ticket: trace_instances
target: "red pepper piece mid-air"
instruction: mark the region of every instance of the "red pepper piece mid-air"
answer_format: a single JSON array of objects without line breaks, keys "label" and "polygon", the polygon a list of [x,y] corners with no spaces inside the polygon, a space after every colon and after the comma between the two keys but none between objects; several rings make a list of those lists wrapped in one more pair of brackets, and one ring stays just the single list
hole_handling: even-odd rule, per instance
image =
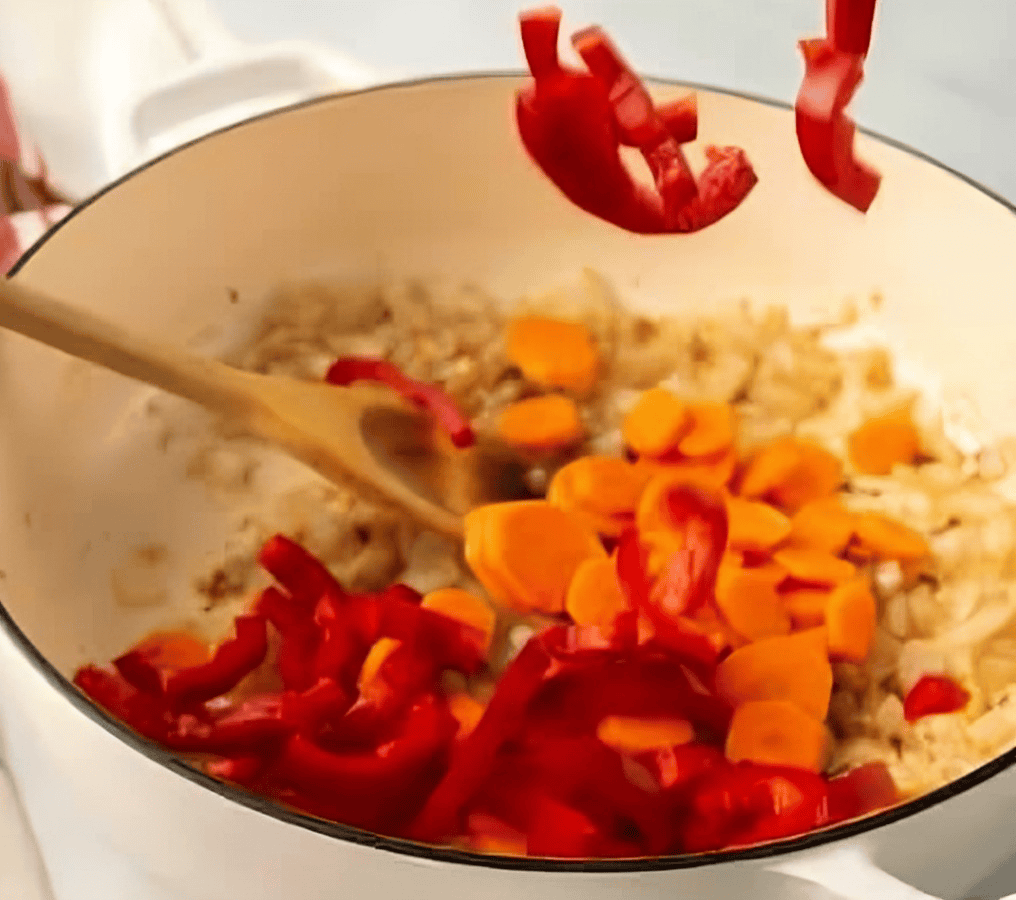
[{"label": "red pepper piece mid-air", "polygon": [[446,393],[434,385],[410,378],[392,363],[379,359],[360,357],[343,357],[336,360],[327,371],[325,380],[332,385],[345,386],[357,381],[373,381],[386,385],[410,402],[431,414],[448,435],[456,448],[470,447],[476,440],[469,420]]},{"label": "red pepper piece mid-air", "polygon": [[863,66],[871,36],[875,4],[874,0],[827,0],[827,38],[801,41],[799,45],[805,62],[805,76],[796,101],[796,126],[800,150],[809,170],[834,195],[863,212],[868,210],[879,189],[880,175],[854,156],[855,123],[844,113],[863,77]]},{"label": "red pepper piece mid-air", "polygon": [[[683,100],[656,108],[641,82],[600,27],[576,32],[572,42],[590,70],[585,72],[561,65],[557,50],[561,11],[553,7],[524,12],[520,18],[522,45],[534,81],[516,94],[516,119],[520,137],[530,156],[565,196],[582,209],[617,226],[636,233],[685,233],[700,230],[734,210],[758,181],[745,155],[737,148],[708,148],[706,167],[697,184],[680,144],[697,137],[697,110],[693,101]],[[641,184],[629,171],[619,153],[622,145],[639,148],[654,178],[654,188]]]}]

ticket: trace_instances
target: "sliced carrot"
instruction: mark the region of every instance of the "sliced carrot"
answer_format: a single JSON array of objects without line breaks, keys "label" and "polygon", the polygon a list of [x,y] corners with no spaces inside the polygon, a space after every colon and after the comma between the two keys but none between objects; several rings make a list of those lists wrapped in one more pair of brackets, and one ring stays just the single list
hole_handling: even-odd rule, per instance
[{"label": "sliced carrot", "polygon": [[460,691],[450,695],[447,699],[449,710],[458,722],[460,726],[456,737],[463,738],[471,732],[482,717],[486,706],[464,691]]},{"label": "sliced carrot", "polygon": [[599,354],[591,332],[584,324],[540,316],[527,316],[516,317],[509,324],[506,336],[506,352],[509,360],[519,368],[526,379],[541,386],[561,388],[582,396],[588,394],[594,386],[600,367]]},{"label": "sliced carrot", "polygon": [[[534,500],[494,504],[479,508],[480,517],[472,519],[476,510],[467,515],[465,524],[467,560],[482,583],[496,597],[499,590],[505,593],[507,605],[523,612],[537,611],[553,614],[563,612],[566,593],[577,568],[586,559],[607,556],[602,544],[580,518],[545,501]],[[475,527],[482,529],[475,548],[471,547],[470,530]],[[484,579],[485,574],[493,580],[490,587]]]},{"label": "sliced carrot", "polygon": [[822,771],[828,748],[828,735],[822,722],[805,712],[794,703],[783,700],[760,700],[743,703],[735,710],[727,736],[725,749],[727,758],[733,762],[745,761],[766,765],[795,767],[818,773]]},{"label": "sliced carrot", "polygon": [[633,515],[639,500],[651,476],[650,472],[624,460],[607,457],[585,456],[559,470],[570,469],[575,493],[584,500],[586,506],[596,512],[606,515]]},{"label": "sliced carrot", "polygon": [[863,579],[855,579],[839,586],[830,593],[826,610],[829,655],[835,659],[861,663],[867,659],[874,637],[877,620],[877,605],[868,585]]},{"label": "sliced carrot", "polygon": [[480,644],[484,655],[489,651],[496,624],[496,613],[484,600],[458,588],[444,588],[429,593],[422,599],[421,606],[441,614],[476,629],[482,636]]},{"label": "sliced carrot", "polygon": [[369,694],[374,686],[381,667],[390,654],[400,645],[400,641],[390,638],[382,638],[372,645],[365,658],[358,677],[357,686],[361,693]]},{"label": "sliced carrot", "polygon": [[768,504],[734,497],[727,500],[728,524],[728,546],[742,550],[768,550],[782,542],[791,532],[791,520],[781,512]]},{"label": "sliced carrot", "polygon": [[495,514],[498,504],[491,504],[474,508],[464,517],[464,557],[470,569],[492,598],[502,606],[512,606],[512,590],[499,571],[488,563],[489,543],[486,536],[488,524]]},{"label": "sliced carrot", "polygon": [[828,630],[824,625],[822,626],[807,628],[795,632],[788,636],[786,640],[810,647],[824,656],[828,656]]},{"label": "sliced carrot", "polygon": [[619,752],[633,754],[649,751],[664,749],[688,743],[695,737],[694,727],[687,721],[680,719],[649,719],[620,716],[608,716],[601,720],[597,728],[597,738],[603,743]]},{"label": "sliced carrot", "polygon": [[789,437],[776,440],[763,448],[749,461],[741,480],[740,493],[750,499],[766,499],[789,511],[795,511],[808,502],[832,494],[843,480],[842,465],[836,456],[814,443]]},{"label": "sliced carrot", "polygon": [[619,613],[626,610],[628,606],[617,577],[615,561],[609,558],[592,558],[584,561],[577,568],[568,589],[565,601],[565,610],[576,624],[595,626],[609,631]]},{"label": "sliced carrot", "polygon": [[726,494],[723,489],[714,484],[703,474],[686,470],[678,466],[667,466],[660,469],[647,483],[641,495],[636,512],[635,522],[640,532],[649,532],[664,531],[673,527],[667,509],[666,502],[668,495],[672,488],[691,484],[705,489],[725,498]]},{"label": "sliced carrot", "polygon": [[688,410],[691,424],[688,432],[679,443],[678,448],[682,455],[688,457],[702,457],[715,455],[727,450],[733,445],[735,433],[734,409],[728,404],[720,402],[690,403]]},{"label": "sliced carrot", "polygon": [[499,415],[496,428],[497,436],[508,446],[534,450],[549,450],[569,447],[581,441],[584,431],[577,404],[569,397],[557,393],[518,401],[506,406]]},{"label": "sliced carrot", "polygon": [[547,491],[547,501],[582,517],[593,530],[604,536],[616,537],[634,522],[634,514],[643,491],[653,473],[645,468],[620,459],[598,456],[583,456],[560,468],[552,478]]},{"label": "sliced carrot", "polygon": [[142,653],[147,660],[157,667],[168,671],[192,667],[206,663],[211,655],[209,645],[192,634],[180,631],[156,631],[151,633],[135,645],[134,649]]},{"label": "sliced carrot", "polygon": [[770,700],[784,700],[794,703],[802,710],[817,720],[824,720],[828,710],[833,682],[832,669],[826,654],[816,646],[790,637],[777,636],[752,643],[734,651],[719,664],[716,673],[716,691],[734,707],[747,701]]},{"label": "sliced carrot", "polygon": [[681,400],[664,388],[653,388],[643,392],[634,406],[625,417],[622,428],[625,444],[638,455],[653,458],[662,456],[675,450],[687,433],[692,424],[688,410]]},{"label": "sliced carrot", "polygon": [[735,631],[749,641],[789,633],[791,629],[790,619],[770,577],[753,569],[721,569],[716,586],[716,604],[726,620]]},{"label": "sliced carrot", "polygon": [[786,569],[790,577],[800,581],[814,584],[829,585],[839,584],[856,576],[856,568],[852,563],[826,552],[805,547],[786,547],[773,553],[773,560]]},{"label": "sliced carrot", "polygon": [[654,474],[670,474],[683,477],[686,482],[699,483],[712,487],[725,488],[731,481],[737,468],[738,458],[735,449],[730,449],[711,456],[694,458],[676,456],[657,459],[642,458],[637,461],[636,465],[647,469]]},{"label": "sliced carrot", "polygon": [[920,454],[920,437],[908,410],[902,410],[870,419],[848,437],[848,451],[851,462],[860,472],[876,475],[888,475],[896,464],[913,464]]},{"label": "sliced carrot", "polygon": [[877,558],[892,559],[904,562],[915,561],[925,558],[929,553],[928,545],[921,535],[897,521],[885,516],[874,513],[865,513],[857,516],[855,532],[859,548],[868,550]]},{"label": "sliced carrot", "polygon": [[794,515],[791,521],[791,532],[787,542],[793,545],[810,547],[838,555],[843,552],[853,534],[856,523],[856,517],[844,508],[838,496],[834,495],[806,503]]},{"label": "sliced carrot", "polygon": [[781,594],[784,606],[790,616],[795,629],[818,627],[825,624],[826,610],[830,594],[829,590],[813,589],[797,589]]}]

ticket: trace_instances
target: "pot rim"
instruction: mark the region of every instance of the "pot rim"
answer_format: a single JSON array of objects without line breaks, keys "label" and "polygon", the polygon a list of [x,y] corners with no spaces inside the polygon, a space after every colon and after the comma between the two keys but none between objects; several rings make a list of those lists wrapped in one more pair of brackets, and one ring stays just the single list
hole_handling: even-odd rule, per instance
[{"label": "pot rim", "polygon": [[[612,874],[680,870],[730,862],[769,859],[850,838],[902,821],[982,784],[1016,763],[1016,748],[1003,753],[965,775],[915,799],[861,819],[764,844],[739,849],[646,858],[578,860],[489,855],[384,836],[296,811],[200,772],[169,751],[140,736],[92,702],[55,668],[18,626],[0,598],[0,626],[37,671],[80,712],[142,755],[188,780],[259,814],[335,839],[411,857],[489,868],[528,872]],[[127,181],[162,161],[202,142],[251,123],[319,105],[343,102],[348,98],[388,91],[462,81],[516,80],[529,74],[521,70],[493,70],[435,75],[387,82],[360,89],[317,97],[248,118],[195,138],[150,160],[119,177],[80,203],[24,252],[7,276],[12,278],[22,271],[53,235],[78,214]],[[943,170],[990,198],[1016,216],[1016,204],[972,178],[902,142],[858,126],[858,132]],[[748,92],[669,78],[647,77],[655,85],[715,93],[792,112],[793,104]]]}]

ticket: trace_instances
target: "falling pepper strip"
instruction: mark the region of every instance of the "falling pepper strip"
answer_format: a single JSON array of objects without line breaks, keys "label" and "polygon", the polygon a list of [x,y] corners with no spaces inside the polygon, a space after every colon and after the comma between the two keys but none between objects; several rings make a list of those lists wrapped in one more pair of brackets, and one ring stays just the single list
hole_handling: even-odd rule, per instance
[{"label": "falling pepper strip", "polygon": [[[697,185],[680,145],[697,134],[697,109],[686,99],[657,109],[638,78],[600,28],[589,28],[575,34],[572,42],[589,67],[590,73],[564,68],[556,55],[561,12],[553,7],[522,13],[520,23],[523,47],[534,81],[516,94],[516,118],[520,136],[531,157],[564,194],[580,208],[615,225],[637,233],[688,233],[709,226],[737,207],[758,181],[745,155],[737,148],[707,148],[708,163]],[[621,144],[639,147],[654,176],[655,192],[634,180],[619,155]]]},{"label": "falling pepper strip", "polygon": [[811,173],[833,194],[862,212],[866,212],[877,194],[881,179],[877,172],[854,156],[855,124],[844,113],[863,77],[863,63],[870,42],[875,0],[827,0],[827,38],[800,41],[799,46],[805,61],[805,76],[795,105],[798,142],[803,157]]},{"label": "falling pepper strip", "polygon": [[391,388],[414,405],[431,413],[449,436],[454,446],[460,448],[470,447],[476,440],[469,421],[450,397],[436,386],[410,378],[391,363],[380,359],[350,356],[336,359],[327,371],[325,380],[332,385],[345,386],[357,381],[372,381],[381,383]]}]

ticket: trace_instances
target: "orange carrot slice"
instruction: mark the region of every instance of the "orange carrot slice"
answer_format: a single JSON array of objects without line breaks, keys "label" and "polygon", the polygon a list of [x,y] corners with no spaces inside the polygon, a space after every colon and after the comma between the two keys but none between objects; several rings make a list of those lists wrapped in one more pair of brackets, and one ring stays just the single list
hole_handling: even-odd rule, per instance
[{"label": "orange carrot slice", "polygon": [[608,716],[601,720],[597,728],[597,737],[603,743],[621,753],[635,754],[643,752],[664,749],[688,743],[694,738],[694,729],[688,721],[680,719],[648,719],[619,716]]},{"label": "orange carrot slice", "polygon": [[583,518],[591,529],[604,536],[616,537],[634,522],[634,514],[641,495],[652,474],[649,470],[620,459],[596,456],[584,456],[560,468],[553,477],[547,491],[547,500],[554,505],[567,510]]},{"label": "orange carrot slice", "polygon": [[813,649],[824,656],[828,656],[828,629],[824,626],[807,628],[793,633],[785,638],[791,642],[795,642]]},{"label": "orange carrot slice", "polygon": [[839,586],[831,592],[827,603],[825,619],[828,636],[829,655],[835,659],[861,663],[867,659],[874,637],[877,620],[877,610],[876,603],[867,583],[861,579],[856,579]]},{"label": "orange carrot slice", "polygon": [[886,415],[870,419],[848,437],[848,452],[851,461],[860,472],[876,475],[888,475],[896,464],[913,464],[920,454],[920,437],[908,410],[901,410]]},{"label": "orange carrot slice", "polygon": [[496,624],[496,614],[484,600],[458,588],[444,588],[428,593],[421,602],[421,606],[444,615],[479,631],[481,635],[480,645],[484,655],[489,651]]},{"label": "orange carrot slice", "polygon": [[474,508],[464,517],[464,557],[470,569],[492,598],[502,606],[512,606],[512,591],[509,585],[498,570],[488,563],[489,543],[487,539],[488,523],[493,517],[498,504],[492,504]]},{"label": "orange carrot slice", "polygon": [[728,524],[728,546],[735,549],[746,550],[768,550],[782,542],[791,532],[791,520],[780,511],[765,503],[750,501],[734,497],[727,500]]},{"label": "orange carrot slice", "polygon": [[182,631],[154,631],[139,642],[134,648],[156,667],[169,671],[200,665],[208,661],[211,654],[208,644],[191,634]]},{"label": "orange carrot slice", "polygon": [[622,428],[623,437],[627,446],[640,456],[659,457],[676,449],[690,428],[692,421],[685,404],[670,392],[661,388],[653,388],[643,392],[634,406],[625,417]]},{"label": "orange carrot slice", "polygon": [[823,721],[828,711],[833,682],[832,669],[826,654],[812,643],[778,636],[751,643],[734,651],[719,664],[716,673],[716,688],[719,694],[735,707],[744,702],[762,700],[782,700],[794,703],[802,710],[817,720]]},{"label": "orange carrot slice", "polygon": [[734,412],[729,404],[718,402],[689,404],[688,409],[690,428],[678,445],[679,452],[686,457],[703,457],[718,454],[729,449],[734,442],[735,432]]},{"label": "orange carrot slice", "polygon": [[506,336],[506,352],[509,360],[519,368],[526,379],[538,385],[565,389],[583,397],[594,388],[600,365],[598,350],[591,333],[585,325],[542,316],[528,315],[515,318],[509,324]]},{"label": "orange carrot slice", "polygon": [[805,712],[794,703],[783,700],[761,700],[743,703],[734,711],[727,737],[725,750],[727,758],[733,762],[744,761],[767,765],[796,767],[817,773],[822,771],[828,748],[828,736],[823,723]]},{"label": "orange carrot slice", "polygon": [[823,551],[804,547],[787,547],[776,551],[773,555],[773,560],[786,569],[790,577],[801,581],[815,584],[830,585],[838,584],[856,576],[856,569],[853,564]]},{"label": "orange carrot slice", "polygon": [[829,590],[811,589],[797,589],[787,592],[781,593],[784,606],[790,616],[795,629],[810,628],[825,625],[826,610],[830,594]]},{"label": "orange carrot slice", "polygon": [[771,578],[767,573],[760,573],[752,569],[734,569],[721,567],[716,586],[716,604],[726,620],[735,631],[749,641],[753,641],[790,632],[791,624],[789,616]]},{"label": "orange carrot slice", "polygon": [[844,508],[838,496],[834,495],[806,503],[794,515],[791,521],[791,533],[787,542],[795,546],[810,547],[836,555],[843,552],[854,532],[856,517]]},{"label": "orange carrot slice", "polygon": [[475,728],[487,707],[464,691],[451,694],[447,699],[449,710],[459,723],[458,738],[464,738]]},{"label": "orange carrot slice", "polygon": [[576,624],[595,626],[609,631],[618,614],[626,610],[628,606],[617,577],[615,561],[608,558],[592,558],[584,561],[577,568],[568,589],[565,601],[565,610]]},{"label": "orange carrot slice", "polygon": [[916,561],[925,558],[929,553],[929,548],[924,539],[916,532],[891,518],[873,513],[867,513],[857,516],[855,533],[860,549],[869,551],[875,558],[892,559],[902,562]]},{"label": "orange carrot slice", "polygon": [[711,456],[691,458],[639,459],[635,465],[645,468],[654,474],[670,474],[683,477],[686,483],[696,483],[724,489],[730,482],[737,468],[738,458],[735,450],[731,449]]},{"label": "orange carrot slice", "polygon": [[381,666],[391,653],[400,645],[400,641],[390,638],[382,638],[372,645],[365,658],[358,677],[357,685],[361,693],[368,694],[376,687],[376,682]]},{"label": "orange carrot slice", "polygon": [[843,480],[842,465],[836,456],[814,443],[789,437],[776,440],[760,450],[749,462],[742,477],[740,493],[750,499],[766,499],[786,510],[795,511],[808,502],[832,494]]},{"label": "orange carrot slice", "polygon": [[550,450],[568,447],[581,441],[584,431],[577,405],[570,397],[557,394],[551,394],[522,400],[508,405],[501,412],[497,422],[496,431],[499,438],[507,445],[530,450]]},{"label": "orange carrot slice", "polygon": [[[562,612],[567,591],[576,570],[584,560],[608,555],[597,536],[577,517],[544,501],[536,500],[494,504],[479,508],[483,512],[479,519],[483,532],[478,541],[481,550],[473,556],[480,559],[479,571],[470,558],[470,536],[472,511],[465,519],[467,559],[481,581],[495,596],[497,590],[506,591],[508,605],[522,612],[538,611],[552,614]],[[484,570],[494,574],[493,588],[483,581]]]}]

